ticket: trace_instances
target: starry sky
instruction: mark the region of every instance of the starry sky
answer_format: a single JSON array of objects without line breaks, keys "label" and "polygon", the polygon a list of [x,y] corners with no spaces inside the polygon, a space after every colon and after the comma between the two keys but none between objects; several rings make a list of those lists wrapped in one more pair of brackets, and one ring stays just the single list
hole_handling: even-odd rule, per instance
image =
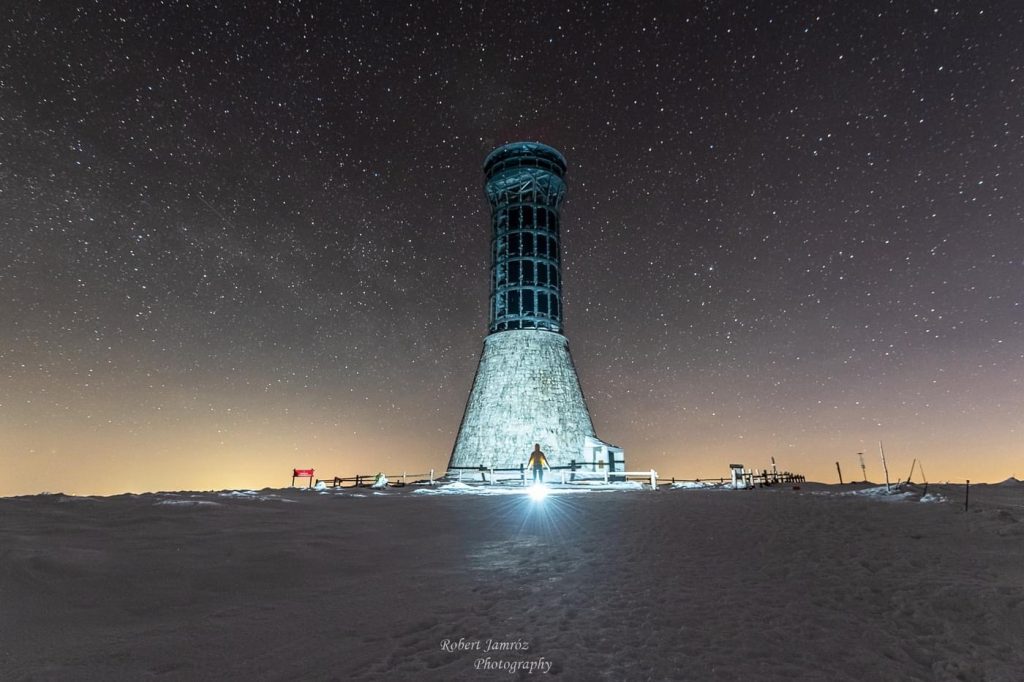
[{"label": "starry sky", "polygon": [[521,139],[550,143],[569,160],[568,195],[562,214],[565,329],[599,436],[625,448],[628,465],[682,478],[724,476],[732,462],[794,470],[820,480],[860,478],[857,452],[866,452],[868,478],[882,480],[877,441],[883,439],[893,481],[920,459],[929,480],[997,480],[1024,473],[1024,8],[1017,2],[557,3],[527,2],[199,2],[14,0],[0,11],[0,495],[56,491],[83,493],[286,485],[293,467],[316,467],[318,475],[444,470],[487,330],[489,211],[482,190],[484,156],[497,145]]}]

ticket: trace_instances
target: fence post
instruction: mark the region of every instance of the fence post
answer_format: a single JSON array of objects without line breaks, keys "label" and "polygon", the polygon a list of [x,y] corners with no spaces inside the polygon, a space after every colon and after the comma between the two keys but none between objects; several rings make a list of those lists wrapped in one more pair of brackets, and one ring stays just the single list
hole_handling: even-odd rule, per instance
[{"label": "fence post", "polygon": [[969,494],[970,482],[969,478],[966,482],[965,495],[965,512],[968,511],[969,503]]},{"label": "fence post", "polygon": [[494,475],[494,470],[492,466],[489,471],[491,485],[495,485],[496,483]]},{"label": "fence post", "polygon": [[432,486],[434,483],[434,469],[432,468],[430,469],[429,484]]},{"label": "fence post", "polygon": [[657,490],[657,475],[656,471],[652,469],[650,472],[652,490]]},{"label": "fence post", "polygon": [[520,476],[521,482],[524,487],[526,486],[525,470],[525,466],[522,462],[519,466]]}]

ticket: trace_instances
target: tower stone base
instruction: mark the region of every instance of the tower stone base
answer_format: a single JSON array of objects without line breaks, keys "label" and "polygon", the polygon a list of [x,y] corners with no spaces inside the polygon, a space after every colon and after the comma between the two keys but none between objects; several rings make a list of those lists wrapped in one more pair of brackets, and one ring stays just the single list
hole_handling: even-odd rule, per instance
[{"label": "tower stone base", "polygon": [[[485,339],[484,348],[459,432],[449,464],[448,477],[459,478],[459,467],[516,468],[525,464],[535,443],[544,451],[551,466],[567,465],[574,460],[581,463],[585,458],[585,446],[595,440],[594,428],[583,397],[566,338],[555,332],[540,330],[514,330],[490,334]],[[511,472],[503,472],[495,477],[519,477]]]}]

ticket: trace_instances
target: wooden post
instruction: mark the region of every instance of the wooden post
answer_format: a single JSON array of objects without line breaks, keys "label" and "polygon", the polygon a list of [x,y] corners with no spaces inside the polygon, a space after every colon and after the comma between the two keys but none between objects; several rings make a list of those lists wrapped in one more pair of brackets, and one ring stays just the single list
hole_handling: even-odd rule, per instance
[{"label": "wooden post", "polygon": [[835,462],[839,478],[840,485],[843,485],[843,480],[840,466],[839,461]]},{"label": "wooden post", "polygon": [[966,482],[965,495],[965,512],[968,511],[969,505],[969,492],[970,482],[969,478]]}]

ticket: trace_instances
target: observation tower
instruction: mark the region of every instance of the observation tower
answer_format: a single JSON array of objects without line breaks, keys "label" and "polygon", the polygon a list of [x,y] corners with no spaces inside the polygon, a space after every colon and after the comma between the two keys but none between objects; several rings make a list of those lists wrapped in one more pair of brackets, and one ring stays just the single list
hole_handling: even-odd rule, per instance
[{"label": "observation tower", "polygon": [[623,450],[597,439],[563,330],[563,311],[561,289],[560,208],[565,195],[566,159],[554,148],[535,142],[516,142],[496,148],[484,161],[485,191],[491,206],[491,280],[489,306],[489,330],[448,467],[448,477],[480,480],[480,469],[509,469],[495,474],[496,478],[520,478],[517,469],[525,463],[535,444],[539,444],[552,467],[577,464],[581,471],[624,471]]}]

